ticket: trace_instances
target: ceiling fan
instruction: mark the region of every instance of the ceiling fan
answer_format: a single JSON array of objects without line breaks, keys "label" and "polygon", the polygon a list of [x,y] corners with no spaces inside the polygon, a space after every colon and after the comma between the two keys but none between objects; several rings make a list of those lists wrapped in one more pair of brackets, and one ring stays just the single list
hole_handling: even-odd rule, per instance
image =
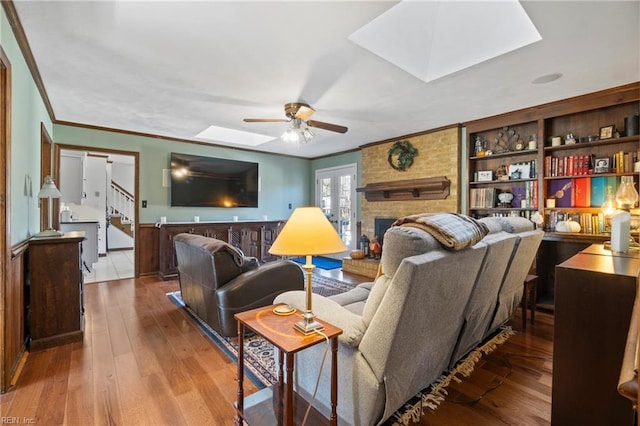
[{"label": "ceiling fan", "polygon": [[303,123],[310,127],[313,127],[340,133],[346,133],[348,129],[347,127],[334,124],[308,119],[316,111],[305,103],[288,103],[284,105],[285,114],[289,119],[271,119],[245,118],[244,122],[292,122],[292,126],[282,136],[285,141],[297,142],[302,138],[305,142],[311,139],[313,135],[308,128],[300,128]]}]

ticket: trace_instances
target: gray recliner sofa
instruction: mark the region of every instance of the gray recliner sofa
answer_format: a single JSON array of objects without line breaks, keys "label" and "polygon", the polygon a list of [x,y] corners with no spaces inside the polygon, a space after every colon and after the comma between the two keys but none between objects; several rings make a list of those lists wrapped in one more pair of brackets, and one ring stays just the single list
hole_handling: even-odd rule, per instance
[{"label": "gray recliner sofa", "polygon": [[[528,220],[521,218],[490,218],[476,222],[485,228],[482,239],[456,251],[446,247],[430,233],[418,227],[393,225],[385,234],[381,261],[382,273],[373,283],[363,283],[351,291],[331,297],[313,296],[313,312],[320,318],[342,328],[344,332],[339,338],[338,365],[338,415],[340,425],[380,425],[416,394],[430,385],[462,357],[506,322],[517,307],[523,290],[523,283],[543,234]],[[304,398],[310,401],[318,376],[324,347],[318,345],[297,353],[294,388]],[[326,416],[330,413],[330,380],[328,367],[322,370],[314,406]],[[286,292],[276,298],[275,303],[285,303],[304,309],[304,292]]]},{"label": "gray recliner sofa", "polygon": [[271,304],[276,296],[286,291],[304,289],[304,275],[300,266],[294,262],[286,260],[275,261],[262,265],[254,258],[244,256],[241,251],[224,241],[195,234],[182,233],[174,236],[174,245],[177,258],[180,287],[183,301],[203,320],[217,332],[228,337],[237,336],[237,324],[234,314]]}]

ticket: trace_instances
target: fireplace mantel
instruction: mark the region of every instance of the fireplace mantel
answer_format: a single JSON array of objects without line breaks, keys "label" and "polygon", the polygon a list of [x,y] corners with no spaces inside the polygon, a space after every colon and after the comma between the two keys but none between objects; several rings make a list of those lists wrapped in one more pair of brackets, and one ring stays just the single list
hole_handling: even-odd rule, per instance
[{"label": "fireplace mantel", "polygon": [[370,183],[361,188],[356,189],[357,192],[363,192],[367,201],[395,201],[418,200],[427,200],[444,199],[448,197],[450,192],[450,181],[444,176],[425,178],[375,183]]}]

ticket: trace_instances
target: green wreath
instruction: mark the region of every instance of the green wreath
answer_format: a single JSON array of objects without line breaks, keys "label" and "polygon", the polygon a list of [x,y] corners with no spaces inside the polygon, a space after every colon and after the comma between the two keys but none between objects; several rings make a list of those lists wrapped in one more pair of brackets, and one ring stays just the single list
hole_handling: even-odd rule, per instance
[{"label": "green wreath", "polygon": [[418,155],[418,150],[412,146],[408,140],[396,142],[388,151],[388,164],[394,169],[400,171],[406,171],[413,163],[413,158]]}]

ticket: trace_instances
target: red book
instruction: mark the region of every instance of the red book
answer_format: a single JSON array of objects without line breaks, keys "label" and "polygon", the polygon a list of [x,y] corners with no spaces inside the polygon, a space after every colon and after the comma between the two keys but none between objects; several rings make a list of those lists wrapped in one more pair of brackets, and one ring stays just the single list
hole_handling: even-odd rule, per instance
[{"label": "red book", "polygon": [[581,178],[576,178],[573,183],[574,189],[574,203],[575,207],[590,207],[591,203],[591,183],[589,177],[585,177]]},{"label": "red book", "polygon": [[576,156],[572,155],[568,157],[568,163],[569,161],[568,168],[568,175],[571,176],[575,175],[575,157]]}]

